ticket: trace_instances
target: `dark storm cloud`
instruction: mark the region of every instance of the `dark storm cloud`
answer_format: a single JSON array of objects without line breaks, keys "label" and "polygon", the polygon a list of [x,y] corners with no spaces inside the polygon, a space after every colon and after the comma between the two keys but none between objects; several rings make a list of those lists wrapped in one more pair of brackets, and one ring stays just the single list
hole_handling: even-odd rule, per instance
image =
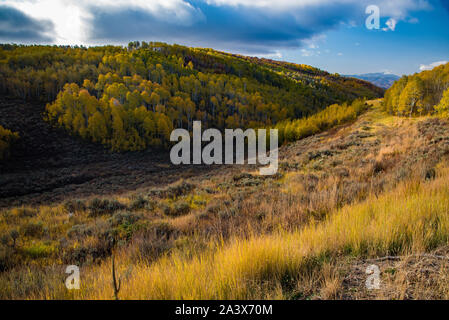
[{"label": "dark storm cloud", "polygon": [[51,42],[52,40],[47,33],[54,31],[54,27],[51,21],[33,19],[22,12],[14,8],[6,6],[0,6],[0,41],[7,42],[21,42],[34,43]]},{"label": "dark storm cloud", "polygon": [[178,43],[190,45],[212,47],[220,49],[231,49],[249,53],[270,53],[277,49],[299,47],[303,41],[332,28],[354,16],[354,12],[360,13],[361,18],[364,10],[354,10],[354,4],[342,5],[310,6],[306,9],[293,12],[269,12],[254,7],[234,6],[219,6],[208,4],[203,1],[189,1],[193,18],[189,22],[184,24],[173,18],[150,13],[146,11],[130,9],[117,10],[113,11],[102,8],[94,8],[90,10],[94,16],[90,41],[99,42],[113,41],[122,43],[132,40],[153,40]]}]

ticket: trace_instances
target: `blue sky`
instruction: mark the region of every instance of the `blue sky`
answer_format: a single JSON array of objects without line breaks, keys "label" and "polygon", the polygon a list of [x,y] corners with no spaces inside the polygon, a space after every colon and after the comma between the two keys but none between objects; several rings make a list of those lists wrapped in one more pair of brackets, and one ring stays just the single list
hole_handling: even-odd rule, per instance
[{"label": "blue sky", "polygon": [[[326,70],[343,74],[358,74],[372,72],[390,72],[400,75],[418,72],[449,60],[449,0],[220,0],[38,0],[0,0],[0,42],[7,43],[80,44],[88,45],[115,44],[125,44],[134,40],[157,41],[212,48],[233,52],[307,64]],[[369,5],[375,5],[380,9],[380,29],[369,30],[364,24],[368,16],[365,11]]]}]

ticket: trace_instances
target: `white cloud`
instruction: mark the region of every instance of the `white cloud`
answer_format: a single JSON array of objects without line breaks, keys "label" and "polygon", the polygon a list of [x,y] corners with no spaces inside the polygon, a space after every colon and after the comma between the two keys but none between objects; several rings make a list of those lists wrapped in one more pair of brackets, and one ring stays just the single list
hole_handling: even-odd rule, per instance
[{"label": "white cloud", "polygon": [[302,49],[301,50],[301,55],[304,57],[309,57],[314,56],[314,52],[312,50]]},{"label": "white cloud", "polygon": [[91,28],[91,22],[93,18],[92,9],[99,8],[106,11],[120,10],[125,8],[141,10],[150,13],[165,17],[173,22],[178,22],[180,25],[193,23],[191,22],[198,18],[198,12],[188,3],[182,0],[98,0],[94,1],[82,0],[41,0],[37,1],[33,0],[4,0],[1,4],[13,7],[36,19],[48,19],[55,25],[56,35],[51,35],[55,40],[55,44],[88,44],[89,32],[94,32]]},{"label": "white cloud", "polygon": [[279,51],[275,51],[274,53],[270,54],[255,54],[255,56],[263,58],[272,59],[282,59],[283,57],[282,53]]},{"label": "white cloud", "polygon": [[302,40],[302,45],[305,49],[301,49],[301,55],[304,57],[308,57],[317,56],[321,54],[320,47],[320,45],[325,43],[327,39],[326,35],[322,34],[318,34],[320,35],[316,35],[309,39],[306,39]]},{"label": "white cloud", "polygon": [[448,61],[437,61],[439,62],[434,62],[430,64],[426,65],[427,64],[421,64],[420,67],[420,71],[431,70],[438,66],[443,65],[448,63]]},{"label": "white cloud", "polygon": [[355,1],[341,0],[279,0],[275,1],[269,0],[206,0],[207,3],[219,6],[229,5],[234,6],[242,6],[260,8],[268,8],[276,10],[289,10],[293,8],[302,8],[315,5],[323,5],[335,3],[342,3],[353,2]]},{"label": "white cloud", "polygon": [[376,5],[380,7],[382,16],[405,17],[408,11],[427,9],[431,7],[428,0],[348,0],[279,0],[275,1],[271,0],[206,0],[207,4],[212,4],[220,6],[226,5],[237,6],[242,6],[260,8],[268,8],[271,10],[288,10],[305,8],[314,6],[316,7],[321,6],[323,7],[333,5],[346,5],[357,4],[364,8],[365,8],[369,5]]},{"label": "white cloud", "polygon": [[[297,31],[306,30],[305,35],[298,35],[299,39],[306,37],[308,32],[318,34],[339,23],[351,24],[360,22],[358,15],[363,16],[366,6],[373,4],[380,6],[382,17],[389,18],[387,25],[387,30],[395,30],[398,21],[409,21],[411,11],[430,9],[430,0],[289,0],[201,0],[194,1],[180,0],[59,0],[0,0],[1,4],[13,7],[36,19],[43,19],[51,21],[54,25],[56,34],[51,35],[56,44],[90,44],[91,35],[96,33],[93,24],[95,12],[99,9],[103,12],[119,12],[129,9],[151,14],[151,16],[175,26],[189,26],[205,19],[201,10],[201,4],[206,4],[210,6],[244,7],[252,11],[256,11],[255,21],[266,29],[271,29],[271,24],[268,28],[263,19],[273,17],[293,17],[294,23],[285,25]],[[311,43],[302,43],[305,47],[309,46],[310,51],[318,49],[317,41],[312,39]],[[288,35],[291,31],[285,32],[286,27],[281,26],[280,32]],[[128,26],[123,24],[123,29],[127,30]],[[342,8],[342,13],[335,12]],[[315,26],[319,24],[321,29]],[[166,39],[167,43],[172,39]]]},{"label": "white cloud", "polygon": [[310,49],[318,49],[320,46],[320,44],[325,43],[327,39],[326,35],[322,34],[318,34],[320,35],[316,35],[311,38],[302,40],[302,45]]},{"label": "white cloud", "polygon": [[56,36],[56,42],[70,44],[83,43],[86,37],[87,27],[82,20],[86,17],[86,12],[73,1],[53,1],[49,0],[35,1],[11,1],[7,0],[2,2],[4,4],[13,7],[36,19],[45,19],[50,20],[54,24],[57,35],[52,35],[52,39]]}]

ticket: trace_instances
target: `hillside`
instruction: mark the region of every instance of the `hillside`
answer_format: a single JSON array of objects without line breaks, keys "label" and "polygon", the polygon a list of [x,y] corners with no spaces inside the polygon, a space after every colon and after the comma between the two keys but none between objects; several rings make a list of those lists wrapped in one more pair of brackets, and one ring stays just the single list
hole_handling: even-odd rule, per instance
[{"label": "hillside", "polygon": [[257,128],[273,126],[282,121],[302,118],[313,114],[332,104],[352,101],[359,98],[377,98],[383,94],[383,90],[363,81],[341,77],[307,66],[232,55],[208,49],[198,49],[160,43],[133,42],[127,47],[57,47],[4,45],[0,47],[0,93],[26,100],[48,102],[45,117],[50,123],[86,140],[102,144],[115,151],[136,151],[151,148],[166,148],[169,144],[169,134],[175,128],[191,129],[192,120],[201,120],[204,126],[218,128]]},{"label": "hillside", "polygon": [[[36,298],[55,299],[110,299],[114,297],[111,281],[111,255],[114,254],[118,274],[122,276],[121,299],[268,299],[272,298],[291,299],[448,299],[448,248],[449,242],[448,189],[449,122],[445,119],[428,117],[404,118],[389,115],[381,110],[381,101],[370,102],[371,107],[357,118],[328,130],[282,147],[280,151],[280,172],[274,177],[257,176],[255,166],[222,166],[217,170],[197,172],[174,183],[159,180],[157,186],[144,186],[132,192],[96,199],[94,195],[41,206],[19,206],[2,209],[0,216],[0,230],[3,235],[0,254],[0,297],[4,299]],[[83,281],[81,291],[67,291],[61,279],[64,271],[55,261],[82,266]],[[381,269],[381,290],[370,291],[365,288],[366,268],[373,263]]]},{"label": "hillside", "polygon": [[[449,122],[448,65],[398,80],[381,100],[383,90],[365,81],[329,73],[309,66],[230,54],[209,49],[134,42],[127,47],[96,47],[0,46],[0,266],[0,299],[411,299],[448,299],[449,249]],[[201,120],[205,128],[274,128],[279,130],[279,171],[273,176],[259,176],[259,165],[174,166],[169,160],[169,133],[175,128],[191,129],[193,120]],[[67,264],[81,267],[81,290],[67,291],[63,281]],[[375,264],[380,269],[381,285],[379,290],[366,289],[367,268]],[[110,281],[117,275],[122,281],[121,289],[115,293]]]}]

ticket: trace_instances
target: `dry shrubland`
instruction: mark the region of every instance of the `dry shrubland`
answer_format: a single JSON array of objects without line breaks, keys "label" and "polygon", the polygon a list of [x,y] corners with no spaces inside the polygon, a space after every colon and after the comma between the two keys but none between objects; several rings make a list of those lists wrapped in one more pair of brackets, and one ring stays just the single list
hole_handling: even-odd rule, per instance
[{"label": "dry shrubland", "polygon": [[[112,299],[114,295],[111,279],[111,255],[115,256],[117,271],[123,278],[120,299],[375,299],[447,299],[449,294],[447,283],[449,224],[449,167],[446,156],[449,152],[449,122],[434,118],[401,119],[383,114],[376,103],[373,108],[353,122],[284,146],[280,154],[281,167],[278,175],[271,177],[257,176],[255,167],[232,167],[156,188],[138,190],[133,193],[114,197],[73,200],[51,206],[9,208],[2,211],[0,217],[0,299]],[[82,278],[81,291],[68,291],[64,285],[64,267],[70,264],[80,265]],[[377,263],[381,270],[381,290],[370,291],[365,289],[366,266]],[[369,261],[391,255],[392,260]]]}]

